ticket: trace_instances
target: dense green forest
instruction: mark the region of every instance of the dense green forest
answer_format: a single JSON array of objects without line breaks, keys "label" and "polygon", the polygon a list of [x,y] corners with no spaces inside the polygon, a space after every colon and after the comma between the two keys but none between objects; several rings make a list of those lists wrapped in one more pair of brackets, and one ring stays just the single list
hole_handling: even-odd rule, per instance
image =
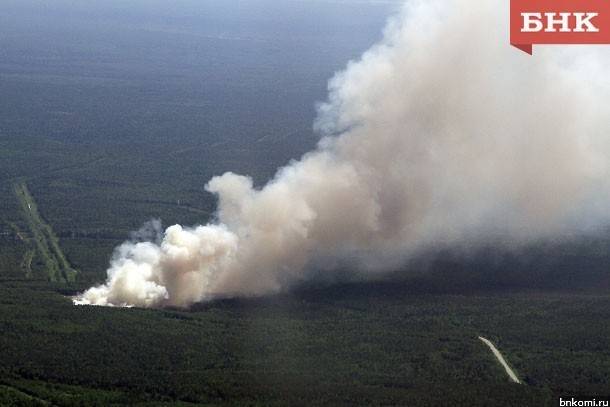
[{"label": "dense green forest", "polygon": [[[425,293],[406,282],[357,284],[303,289],[290,294],[259,299],[226,300],[203,304],[187,311],[126,309],[74,306],[53,287],[12,282],[2,284],[0,302],[2,397],[6,400],[31,398],[61,405],[99,405],[176,402],[213,404],[380,405],[554,405],[557,395],[597,395],[607,393],[610,376],[610,356],[607,344],[610,328],[605,322],[610,310],[610,297],[601,295],[529,292],[446,293],[431,288]],[[511,384],[487,348],[476,339],[479,334],[493,339],[526,384]]]}]

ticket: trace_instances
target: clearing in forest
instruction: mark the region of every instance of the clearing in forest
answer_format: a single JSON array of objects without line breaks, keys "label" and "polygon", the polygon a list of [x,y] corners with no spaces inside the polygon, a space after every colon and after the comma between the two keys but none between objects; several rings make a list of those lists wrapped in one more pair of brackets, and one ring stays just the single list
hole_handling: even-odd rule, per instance
[{"label": "clearing in forest", "polygon": [[32,272],[30,266],[35,250],[42,260],[49,279],[58,282],[64,281],[65,282],[74,281],[77,271],[71,267],[59,245],[59,241],[50,225],[45,222],[39,214],[37,205],[29,191],[25,182],[21,181],[14,184],[14,191],[20,203],[24,218],[31,234],[31,239],[33,242],[33,248],[30,248],[26,254],[23,265],[28,275]]}]

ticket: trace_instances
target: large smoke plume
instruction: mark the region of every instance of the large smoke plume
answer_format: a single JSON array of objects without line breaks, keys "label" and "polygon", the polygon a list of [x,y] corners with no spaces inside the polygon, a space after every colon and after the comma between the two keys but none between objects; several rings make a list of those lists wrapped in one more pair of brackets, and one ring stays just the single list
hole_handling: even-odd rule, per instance
[{"label": "large smoke plume", "polygon": [[285,167],[262,189],[255,189],[249,177],[228,173],[212,179],[205,188],[218,196],[217,221],[204,226],[186,227],[175,225],[167,228],[158,241],[127,242],[117,249],[108,272],[108,282],[85,292],[74,301],[81,304],[154,307],[170,305],[183,306],[220,296],[257,295],[280,291],[306,278],[311,271],[331,273],[339,268],[371,273],[392,269],[422,250],[437,247],[473,246],[490,240],[507,246],[584,230],[604,221],[610,148],[609,51],[601,47],[539,47],[531,57],[507,45],[508,1],[473,2],[469,0],[410,0],[402,12],[388,23],[382,40],[330,81],[328,102],[320,105],[316,128],[323,136],[317,149]]}]

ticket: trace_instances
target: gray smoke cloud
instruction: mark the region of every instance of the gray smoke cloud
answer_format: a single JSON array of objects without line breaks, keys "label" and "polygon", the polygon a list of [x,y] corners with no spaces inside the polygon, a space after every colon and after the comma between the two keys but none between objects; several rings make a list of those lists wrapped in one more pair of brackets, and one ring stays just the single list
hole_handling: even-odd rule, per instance
[{"label": "gray smoke cloud", "polygon": [[255,189],[249,177],[229,173],[213,178],[205,188],[218,196],[217,220],[209,225],[190,227],[175,225],[166,229],[159,241],[126,242],[116,250],[105,284],[89,289],[74,300],[78,304],[155,307],[181,306],[222,296],[257,295],[277,292],[307,278],[311,270],[331,270],[345,263],[359,272],[374,273],[392,269],[420,251],[436,247],[471,246],[492,241],[509,246],[588,230],[607,222],[610,145],[610,82],[606,73],[610,54],[605,47],[537,47],[533,58],[508,45],[508,1],[433,0],[411,1],[388,23],[382,40],[330,80],[328,101],[320,105],[315,127],[322,136],[317,149],[284,167],[262,189]]}]

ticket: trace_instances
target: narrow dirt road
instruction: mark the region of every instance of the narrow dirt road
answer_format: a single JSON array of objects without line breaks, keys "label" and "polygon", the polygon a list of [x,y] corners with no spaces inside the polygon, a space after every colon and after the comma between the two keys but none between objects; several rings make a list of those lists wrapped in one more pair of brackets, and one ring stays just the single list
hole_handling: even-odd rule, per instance
[{"label": "narrow dirt road", "polygon": [[520,380],[518,378],[514,372],[509,366],[502,355],[491,341],[483,337],[479,336],[478,338],[489,347],[494,355],[500,363],[504,368],[511,380],[516,383],[521,384]]}]

